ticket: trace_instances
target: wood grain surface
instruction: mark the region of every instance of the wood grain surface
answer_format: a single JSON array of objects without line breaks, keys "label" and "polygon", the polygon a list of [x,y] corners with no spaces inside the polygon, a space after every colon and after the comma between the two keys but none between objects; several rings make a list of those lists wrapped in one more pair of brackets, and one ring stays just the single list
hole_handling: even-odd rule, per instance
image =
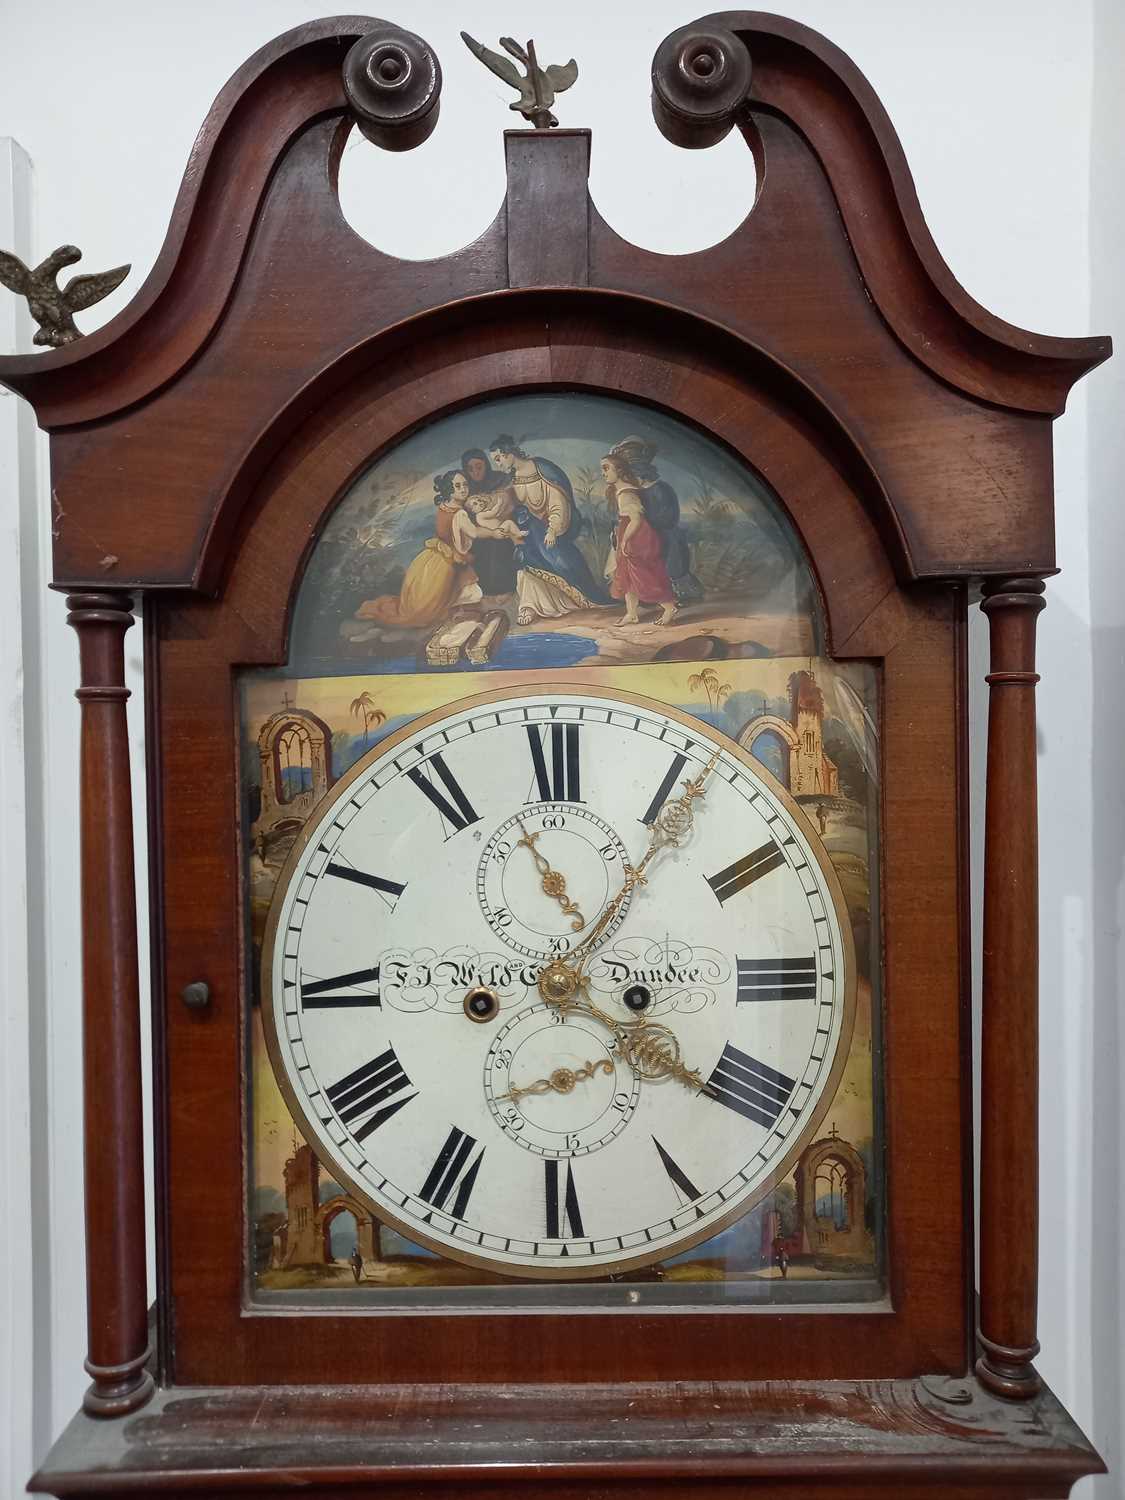
[{"label": "wood grain surface", "polygon": [[307,1388],[161,1392],[146,1413],[121,1425],[76,1420],[31,1488],[62,1496],[219,1495],[345,1495],[360,1500],[430,1496],[515,1499],[532,1493],[556,1500],[645,1500],[652,1494],[686,1497],[785,1496],[789,1500],[868,1500],[873,1495],[895,1500],[1037,1500],[1066,1494],[1077,1476],[1098,1471],[1098,1459],[1053,1397],[1045,1393],[1025,1406],[999,1401],[971,1380],[933,1388],[914,1382],[737,1385],[533,1386],[344,1387],[330,1392]]},{"label": "wood grain surface", "polygon": [[990,1206],[980,1225],[980,1301],[978,1378],[997,1394],[1017,1398],[1033,1394],[1041,1382],[1031,1363],[1037,1351],[1038,1247],[1039,1234],[1038,1077],[1038,854],[1035,636],[1038,616],[1045,604],[1042,579],[989,579],[981,606],[990,623],[990,650],[982,994],[980,1195]]},{"label": "wood grain surface", "polygon": [[148,1362],[147,1282],[140,1027],[134,853],[123,637],[133,621],[130,595],[101,592],[68,597],[68,621],[78,633],[80,665],[80,837],[82,928],[82,994],[84,1173],[89,1353],[85,1367],[93,1379],[83,1401],[92,1416],[119,1417],[146,1403],[154,1390]]}]

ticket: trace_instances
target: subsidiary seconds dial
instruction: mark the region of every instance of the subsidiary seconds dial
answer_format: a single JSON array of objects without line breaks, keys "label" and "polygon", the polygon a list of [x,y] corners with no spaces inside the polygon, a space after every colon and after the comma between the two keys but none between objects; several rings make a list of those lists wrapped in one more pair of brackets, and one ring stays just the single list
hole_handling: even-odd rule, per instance
[{"label": "subsidiary seconds dial", "polygon": [[[477,868],[477,891],[482,913],[495,934],[509,947],[532,958],[548,959],[569,953],[580,941],[580,934],[605,906],[622,882],[629,854],[611,824],[577,799],[581,783],[575,783],[575,799],[562,802],[533,802],[503,822],[485,845]],[[559,895],[551,896],[551,882],[527,856],[536,852],[563,884],[560,896],[569,894],[575,912],[566,912]],[[577,767],[578,724],[549,727],[548,740],[570,739],[574,747],[573,761]],[[628,903],[623,901],[607,930],[616,931],[625,917]],[[538,741],[540,726],[530,726],[531,744]],[[580,889],[587,909],[583,910],[572,897]]]},{"label": "subsidiary seconds dial", "polygon": [[[854,1013],[854,956],[839,884],[816,835],[789,796],[753,758],[709,726],[648,699],[609,690],[561,687],[480,695],[413,722],[360,759],[314,811],[280,878],[264,945],[263,1012],[271,1061],[296,1120],[330,1172],[407,1237],[455,1258],[525,1277],[592,1277],[667,1258],[710,1236],[743,1214],[789,1169],[830,1103],[848,1047]],[[474,1015],[467,1001],[482,986],[496,1001],[488,1016]],[[562,965],[560,993],[538,978],[550,963]]]}]

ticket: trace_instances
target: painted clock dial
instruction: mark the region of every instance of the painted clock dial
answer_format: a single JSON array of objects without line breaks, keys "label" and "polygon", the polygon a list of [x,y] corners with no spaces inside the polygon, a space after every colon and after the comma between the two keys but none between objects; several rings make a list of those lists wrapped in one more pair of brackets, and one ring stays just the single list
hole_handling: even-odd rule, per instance
[{"label": "painted clock dial", "polygon": [[[652,700],[613,690],[542,686],[475,696],[418,719],[360,759],[317,808],[282,871],[263,949],[263,1009],[269,1053],[289,1106],[324,1164],[384,1221],[448,1257],[524,1277],[594,1277],[664,1259],[711,1236],[746,1212],[791,1166],[831,1103],[851,1039],[856,983],[851,933],[838,881],[803,813],[765,769],[719,731]],[[561,1000],[540,977],[549,966],[575,982]]]}]

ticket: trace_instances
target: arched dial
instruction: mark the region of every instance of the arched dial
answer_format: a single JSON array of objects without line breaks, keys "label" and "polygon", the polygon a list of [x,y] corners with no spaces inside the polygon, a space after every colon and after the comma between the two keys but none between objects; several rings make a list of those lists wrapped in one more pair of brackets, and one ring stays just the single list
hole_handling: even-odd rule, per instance
[{"label": "arched dial", "polygon": [[[840,887],[820,843],[794,801],[760,765],[717,730],[652,700],[604,688],[556,687],[483,694],[417,720],[364,755],[316,809],[282,872],[267,928],[262,989],[267,1042],[281,1088],[304,1133],[330,1172],[406,1236],[457,1259],[525,1277],[589,1278],[667,1258],[707,1238],[745,1213],[791,1166],[831,1102],[851,1037],[855,989],[853,946]],[[479,1024],[466,1010],[466,992],[482,984],[500,998],[496,1017]],[[548,962],[561,962],[566,1002],[538,980]],[[655,843],[642,879],[618,897]]]}]

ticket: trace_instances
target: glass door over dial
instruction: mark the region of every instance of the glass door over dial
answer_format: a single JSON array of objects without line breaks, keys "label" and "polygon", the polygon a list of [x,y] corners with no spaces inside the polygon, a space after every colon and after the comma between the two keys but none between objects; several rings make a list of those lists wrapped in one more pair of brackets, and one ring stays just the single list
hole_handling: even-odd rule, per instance
[{"label": "glass door over dial", "polygon": [[287,666],[241,674],[247,925],[251,948],[248,1250],[252,1296],[262,1305],[523,1305],[621,1302],[620,1282],[654,1305],[878,1301],[884,1290],[878,913],[879,677],[875,665],[827,657],[817,589],[800,541],[778,500],[745,463],[675,417],[608,398],[557,392],[492,399],[432,422],[377,459],[335,506],[310,557],[294,605]]}]

